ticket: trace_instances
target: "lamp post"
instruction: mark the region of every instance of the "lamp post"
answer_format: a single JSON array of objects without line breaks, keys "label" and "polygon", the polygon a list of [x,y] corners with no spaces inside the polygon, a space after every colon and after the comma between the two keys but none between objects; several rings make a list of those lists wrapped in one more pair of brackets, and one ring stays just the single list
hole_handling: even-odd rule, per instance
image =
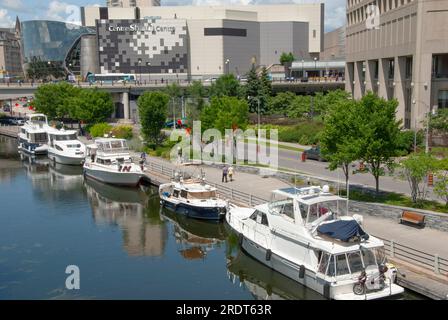
[{"label": "lamp post", "polygon": [[138,59],[139,71],[139,80],[141,84],[141,67],[142,59],[140,58]]},{"label": "lamp post", "polygon": [[303,58],[302,60],[302,79],[304,79],[304,62],[305,62]]},{"label": "lamp post", "polygon": [[148,67],[148,82],[150,85],[150,73],[151,69],[150,71],[151,64],[152,63],[148,62],[146,64]]},{"label": "lamp post", "polygon": [[317,72],[317,57],[314,57],[315,66],[316,78],[318,73]]},{"label": "lamp post", "polygon": [[[426,154],[429,153],[429,131],[430,121],[431,115],[435,115],[436,113],[436,108],[433,108],[423,101],[419,100],[414,100],[413,103],[415,106],[416,102],[419,102],[426,106],[429,110],[426,114],[426,120],[425,139],[425,152]],[[415,128],[414,141],[414,152],[416,149],[416,129],[418,128]]]},{"label": "lamp post", "polygon": [[260,127],[260,101],[259,97],[256,97],[248,96],[248,100],[252,99],[256,99],[257,101],[257,112],[258,124],[257,131],[258,129],[258,133],[259,135]]},{"label": "lamp post", "polygon": [[226,74],[229,74],[229,66],[230,60],[228,59],[227,58],[225,62],[226,68]]}]

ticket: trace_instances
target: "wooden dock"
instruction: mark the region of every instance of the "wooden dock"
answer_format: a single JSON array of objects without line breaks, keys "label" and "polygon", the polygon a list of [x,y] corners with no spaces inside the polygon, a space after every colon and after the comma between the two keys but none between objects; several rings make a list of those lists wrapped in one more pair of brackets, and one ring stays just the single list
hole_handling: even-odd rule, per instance
[{"label": "wooden dock", "polygon": [[17,137],[19,130],[20,127],[18,126],[0,126],[0,135],[2,135],[13,138],[17,138]]}]

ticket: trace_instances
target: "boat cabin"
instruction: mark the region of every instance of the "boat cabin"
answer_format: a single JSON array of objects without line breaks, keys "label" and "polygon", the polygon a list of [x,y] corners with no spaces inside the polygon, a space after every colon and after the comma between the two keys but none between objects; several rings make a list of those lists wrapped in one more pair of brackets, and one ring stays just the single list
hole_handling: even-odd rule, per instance
[{"label": "boat cabin", "polygon": [[282,216],[286,220],[295,224],[305,226],[312,229],[324,221],[330,221],[342,216],[346,216],[346,199],[330,193],[327,185],[322,188],[316,186],[301,188],[286,188],[273,191],[268,207],[271,214]]},{"label": "boat cabin", "polygon": [[124,164],[132,164],[133,162],[131,157],[128,152],[129,148],[128,148],[126,140],[122,139],[99,139],[95,141],[95,144],[91,144],[86,146],[86,155],[90,160],[93,163],[104,165],[116,165],[120,166]]},{"label": "boat cabin", "polygon": [[[48,142],[50,147],[53,147],[60,151],[63,151],[61,147],[56,144],[55,143],[55,142],[60,141],[73,141],[77,140],[77,132],[74,130],[68,130],[66,131],[62,129],[60,130],[55,129],[54,131],[49,131],[48,134]],[[68,148],[79,148],[82,146],[81,145],[79,141],[71,144],[64,145]]]}]

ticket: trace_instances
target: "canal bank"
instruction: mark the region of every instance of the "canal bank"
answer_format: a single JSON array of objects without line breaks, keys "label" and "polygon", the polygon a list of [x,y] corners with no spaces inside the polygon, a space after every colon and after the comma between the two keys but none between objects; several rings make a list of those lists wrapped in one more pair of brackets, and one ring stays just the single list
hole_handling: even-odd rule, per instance
[{"label": "canal bank", "polygon": [[[365,223],[368,232],[385,240],[386,250],[390,258],[401,271],[398,281],[402,286],[432,299],[444,300],[448,298],[448,280],[446,271],[448,266],[448,249],[440,244],[448,242],[448,233],[428,228],[418,229],[397,223],[396,219],[389,219],[379,218],[372,215],[364,215]],[[146,176],[156,185],[169,181],[175,170],[181,170],[196,176],[202,169],[206,174],[207,182],[217,188],[221,195],[231,200],[239,205],[252,206],[268,201],[271,190],[290,186],[292,185],[272,177],[251,174],[246,172],[236,172],[234,182],[228,183],[221,183],[221,169],[203,165],[179,166],[160,158],[149,157],[147,161],[147,167]],[[437,261],[437,269],[442,269],[439,275],[434,273],[431,262]],[[393,241],[391,250],[391,238],[399,241]],[[423,259],[418,257],[424,255]],[[135,153],[135,157],[140,156]]]}]

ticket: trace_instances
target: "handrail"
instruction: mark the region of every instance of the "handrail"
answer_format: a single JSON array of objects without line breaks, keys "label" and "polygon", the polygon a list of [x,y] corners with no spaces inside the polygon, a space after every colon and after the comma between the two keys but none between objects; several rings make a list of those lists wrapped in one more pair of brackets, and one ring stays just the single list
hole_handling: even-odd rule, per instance
[{"label": "handrail", "polygon": [[[411,262],[417,263],[424,268],[434,271],[436,273],[444,273],[448,275],[448,270],[444,267],[448,267],[448,259],[416,249],[410,247],[382,237],[374,235],[377,238],[382,240],[385,246],[385,250],[389,252],[389,257],[401,257]],[[220,194],[230,197],[230,201],[235,199],[251,206],[267,202],[269,201],[263,198],[215,183],[208,181],[205,182],[215,187]],[[155,171],[165,175],[168,168],[151,161],[148,166]],[[170,168],[169,172],[172,173],[174,169]],[[418,255],[423,254],[424,256]]]}]

